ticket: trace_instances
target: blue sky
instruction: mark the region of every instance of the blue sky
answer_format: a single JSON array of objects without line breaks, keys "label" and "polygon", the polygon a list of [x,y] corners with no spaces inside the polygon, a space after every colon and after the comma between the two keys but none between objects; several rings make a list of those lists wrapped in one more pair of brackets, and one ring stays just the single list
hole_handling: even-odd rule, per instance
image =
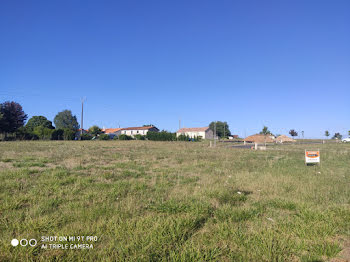
[{"label": "blue sky", "polygon": [[84,128],[96,124],[102,127],[134,126],[152,123],[161,129],[177,131],[180,119],[185,127],[207,126],[212,120],[223,120],[229,123],[232,133],[243,136],[259,132],[265,124],[275,133],[288,133],[289,129],[303,130],[306,137],[322,137],[325,130],[346,134],[350,127],[350,0],[325,1],[321,0],[249,1],[140,1],[13,1],[1,2],[0,16],[0,101],[13,100],[19,102],[29,116],[43,115],[52,121],[57,112],[70,108],[80,120],[80,98],[86,96],[84,120]]}]

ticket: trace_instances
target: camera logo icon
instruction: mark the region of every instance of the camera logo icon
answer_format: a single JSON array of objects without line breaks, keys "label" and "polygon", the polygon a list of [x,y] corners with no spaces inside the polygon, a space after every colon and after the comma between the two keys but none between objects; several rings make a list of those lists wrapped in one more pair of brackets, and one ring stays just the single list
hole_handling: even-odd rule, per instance
[{"label": "camera logo icon", "polygon": [[11,245],[14,246],[14,247],[19,245],[19,244],[23,247],[27,246],[28,245],[34,247],[37,245],[37,240],[35,239],[31,239],[29,240],[25,239],[21,239],[20,241],[17,239],[12,239],[11,241]]}]

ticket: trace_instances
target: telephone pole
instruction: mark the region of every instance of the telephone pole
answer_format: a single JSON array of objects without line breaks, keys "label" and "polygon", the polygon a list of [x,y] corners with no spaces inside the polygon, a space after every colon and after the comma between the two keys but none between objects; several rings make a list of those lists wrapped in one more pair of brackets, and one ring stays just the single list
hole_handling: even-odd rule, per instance
[{"label": "telephone pole", "polygon": [[225,139],[225,130],[226,122],[224,122],[224,134],[223,138]]},{"label": "telephone pole", "polygon": [[214,147],[216,147],[216,125],[217,121],[215,121],[214,124]]},{"label": "telephone pole", "polygon": [[85,100],[86,102],[86,97],[82,97],[84,98],[81,98],[82,107],[81,118],[81,137],[83,134],[83,109],[84,105],[83,107]]}]

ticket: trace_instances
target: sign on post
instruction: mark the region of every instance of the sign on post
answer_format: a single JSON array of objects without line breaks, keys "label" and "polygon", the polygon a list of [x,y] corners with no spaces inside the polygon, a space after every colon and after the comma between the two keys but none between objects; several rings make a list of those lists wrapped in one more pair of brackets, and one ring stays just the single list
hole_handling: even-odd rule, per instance
[{"label": "sign on post", "polygon": [[320,163],[320,153],[319,149],[318,151],[309,151],[305,150],[305,164],[307,165],[309,163]]}]

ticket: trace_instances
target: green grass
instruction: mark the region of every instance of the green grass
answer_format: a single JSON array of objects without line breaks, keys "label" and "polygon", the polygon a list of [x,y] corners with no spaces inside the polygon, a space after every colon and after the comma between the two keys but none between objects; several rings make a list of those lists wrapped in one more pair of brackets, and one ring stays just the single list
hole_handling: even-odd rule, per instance
[{"label": "green grass", "polygon": [[[35,141],[31,142],[0,142],[0,261],[213,261],[327,261],[335,259],[346,261],[343,250],[350,248],[350,145],[331,143],[316,145],[284,145],[268,147],[267,152],[233,148],[222,145],[210,149],[206,143],[131,141]],[[34,247],[11,247],[11,239],[34,238],[40,240],[41,236],[79,236],[98,236],[93,250],[70,250],[40,249],[41,245]],[[304,166],[304,148],[321,150],[321,166]]]}]

